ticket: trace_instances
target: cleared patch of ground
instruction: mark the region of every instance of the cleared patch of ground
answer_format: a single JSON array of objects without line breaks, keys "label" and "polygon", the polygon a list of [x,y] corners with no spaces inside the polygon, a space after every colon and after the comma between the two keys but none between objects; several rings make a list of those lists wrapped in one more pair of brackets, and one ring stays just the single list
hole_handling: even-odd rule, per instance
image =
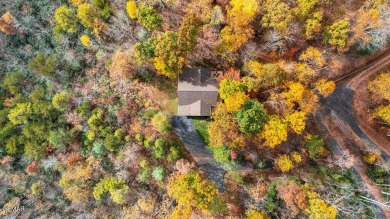
[{"label": "cleared patch of ground", "polygon": [[177,115],[178,98],[177,97],[177,82],[178,81],[169,79],[161,78],[156,78],[151,84],[153,85],[149,87],[151,93],[151,97],[154,101],[158,103],[162,109],[163,112],[168,115]]}]

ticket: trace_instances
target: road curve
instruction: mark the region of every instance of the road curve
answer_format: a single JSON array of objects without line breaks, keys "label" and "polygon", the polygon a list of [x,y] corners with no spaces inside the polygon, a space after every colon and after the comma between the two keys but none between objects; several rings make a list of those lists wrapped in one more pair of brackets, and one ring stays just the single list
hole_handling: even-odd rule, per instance
[{"label": "road curve", "polygon": [[[321,107],[315,114],[316,119],[323,132],[322,135],[327,135],[332,137],[329,143],[331,149],[336,155],[343,154],[349,154],[354,157],[353,168],[359,176],[360,181],[369,194],[369,196],[377,201],[384,203],[384,200],[380,193],[380,189],[366,174],[366,167],[359,151],[358,148],[363,149],[377,150],[382,152],[382,157],[390,166],[390,144],[387,139],[379,134],[369,126],[364,118],[367,118],[368,101],[367,84],[367,80],[372,76],[390,66],[390,54],[388,53],[382,57],[375,61],[335,80],[339,84],[333,94],[328,97],[321,100]],[[379,215],[390,219],[390,209],[383,205],[378,207],[382,210]]]}]

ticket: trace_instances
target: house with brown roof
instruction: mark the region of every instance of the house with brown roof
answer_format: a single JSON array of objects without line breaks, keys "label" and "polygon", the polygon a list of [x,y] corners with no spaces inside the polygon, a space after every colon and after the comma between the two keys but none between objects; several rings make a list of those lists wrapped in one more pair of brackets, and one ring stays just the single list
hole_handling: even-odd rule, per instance
[{"label": "house with brown roof", "polygon": [[179,77],[177,94],[178,92],[178,116],[211,116],[212,109],[216,104],[218,97],[218,87],[216,79],[213,77],[211,69],[200,67],[195,68],[183,68],[182,74]]}]

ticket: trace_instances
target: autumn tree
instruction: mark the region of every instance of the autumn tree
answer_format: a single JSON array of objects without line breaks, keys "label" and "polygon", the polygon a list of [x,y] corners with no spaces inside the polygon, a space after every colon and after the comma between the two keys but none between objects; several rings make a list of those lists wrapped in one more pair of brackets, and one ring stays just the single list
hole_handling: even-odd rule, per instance
[{"label": "autumn tree", "polygon": [[294,166],[293,162],[288,155],[284,154],[285,155],[279,155],[275,160],[275,165],[283,172],[287,172],[293,168]]},{"label": "autumn tree", "polygon": [[80,20],[80,21],[83,25],[85,27],[88,29],[93,30],[95,27],[95,19],[98,19],[98,13],[96,9],[92,4],[88,3],[84,3],[80,5],[79,4],[77,11],[77,16]]},{"label": "autumn tree", "polygon": [[162,24],[162,17],[154,10],[152,6],[148,6],[144,4],[141,4],[137,9],[136,15],[137,19],[137,21],[147,29],[151,31],[157,29],[161,28]]},{"label": "autumn tree", "polygon": [[130,51],[117,51],[113,54],[112,59],[112,61],[108,69],[110,73],[110,77],[114,78],[115,79],[132,78],[134,77],[136,72],[132,63],[133,56]]},{"label": "autumn tree", "polygon": [[220,36],[221,42],[218,48],[218,54],[220,54],[224,57],[227,57],[229,53],[230,54],[235,52],[242,46],[247,42],[252,35],[253,34],[251,29],[244,29],[240,28],[234,29],[229,26],[225,26],[221,31]]},{"label": "autumn tree", "polygon": [[166,31],[165,33],[157,35],[157,36],[154,42],[155,46],[154,55],[155,53],[154,64],[157,71],[161,74],[166,76],[170,78],[176,78],[181,71],[183,65],[184,59],[181,55],[177,41],[178,39],[177,33],[170,31]]},{"label": "autumn tree", "polygon": [[220,84],[222,80],[226,79],[238,81],[241,81],[241,71],[232,67],[231,67],[226,71],[222,73],[224,74],[219,75],[217,79],[217,82]]},{"label": "autumn tree", "polygon": [[288,111],[295,110],[293,109],[297,107],[298,104],[300,110],[307,113],[311,112],[311,111],[317,107],[318,103],[318,96],[312,91],[308,89],[302,84],[298,82],[290,82],[286,84],[287,90],[283,92],[280,94],[284,99],[284,103],[286,106]]},{"label": "autumn tree", "polygon": [[333,92],[335,89],[336,85],[334,81],[328,81],[325,79],[319,79],[315,84],[315,88],[318,93],[323,96],[326,97],[333,93]]},{"label": "autumn tree", "polygon": [[300,82],[306,85],[310,84],[312,81],[317,75],[316,71],[306,63],[296,63],[294,67],[295,67],[294,72],[294,78]]},{"label": "autumn tree", "polygon": [[127,14],[128,14],[130,18],[134,19],[137,18],[137,9],[136,2],[134,1],[128,1],[126,4],[126,8]]},{"label": "autumn tree", "polygon": [[167,134],[172,128],[171,124],[167,116],[161,112],[155,114],[152,119],[151,122],[153,126],[156,130],[162,134]]},{"label": "autumn tree", "polygon": [[385,100],[390,101],[390,72],[386,72],[388,73],[382,73],[376,76],[372,81],[368,83],[368,88],[371,93],[373,98],[378,101]]},{"label": "autumn tree", "polygon": [[221,31],[221,44],[219,49],[221,53],[226,52],[235,52],[251,38],[253,34],[253,30],[251,26],[251,23],[259,11],[258,2],[254,0],[245,1],[233,0],[229,2],[229,6],[227,12],[227,20],[228,26],[224,27]]},{"label": "autumn tree", "polygon": [[[250,86],[254,89],[253,90],[257,91],[262,88],[265,88],[279,85],[280,84],[285,80],[287,76],[286,72],[282,69],[276,64],[261,64],[260,62],[256,61],[250,61],[246,63],[245,63],[243,68],[249,75],[250,76],[256,80],[252,81],[255,83]],[[243,82],[246,84],[252,80],[246,80],[248,76],[243,78]]]},{"label": "autumn tree", "polygon": [[63,111],[67,109],[69,100],[70,99],[70,95],[66,91],[62,91],[62,92],[57,93],[53,96],[52,103],[55,109],[56,108],[58,110]]},{"label": "autumn tree", "polygon": [[93,191],[93,195],[96,200],[101,200],[103,195],[108,192],[110,194],[112,201],[119,204],[123,204],[126,200],[126,196],[129,194],[130,190],[126,183],[124,179],[112,177],[106,177],[102,179],[94,186]]},{"label": "autumn tree", "polygon": [[66,198],[75,203],[80,204],[89,200],[92,195],[93,189],[92,181],[93,177],[97,174],[97,170],[99,170],[95,168],[100,166],[96,163],[97,161],[91,157],[87,159],[86,163],[81,164],[74,167],[63,172],[60,180],[59,185],[63,188],[63,192]]},{"label": "autumn tree", "polygon": [[354,40],[358,40],[361,45],[365,46],[372,40],[372,36],[369,34],[369,30],[378,29],[383,22],[381,22],[379,9],[373,8],[366,8],[362,7],[364,8],[359,9],[358,14],[360,15],[356,16],[356,21],[354,25],[352,25],[351,30],[354,34]]},{"label": "autumn tree", "polygon": [[343,51],[347,49],[348,43],[347,45],[348,35],[350,31],[350,23],[347,18],[334,23],[329,27],[327,29],[325,33],[324,34],[324,40],[327,44],[328,43],[334,47],[337,51]]},{"label": "autumn tree", "polygon": [[92,46],[92,42],[89,36],[84,34],[84,36],[83,34],[80,38],[80,41],[84,47],[89,48],[93,47]]},{"label": "autumn tree", "polygon": [[292,82],[287,85],[288,86],[288,90],[282,94],[285,99],[287,100],[286,103],[291,109],[294,108],[294,103],[299,101],[303,99],[303,95],[305,88],[301,83]]},{"label": "autumn tree", "polygon": [[380,158],[381,154],[377,152],[371,152],[373,151],[369,152],[363,155],[363,159],[366,163],[371,164],[373,164]]},{"label": "autumn tree", "polygon": [[297,6],[293,10],[296,16],[300,19],[304,19],[309,16],[309,15],[315,8],[319,2],[319,0],[297,0]]},{"label": "autumn tree", "polygon": [[224,14],[221,6],[219,5],[215,5],[212,10],[211,15],[210,24],[213,25],[218,25],[222,24],[225,20],[225,14]]},{"label": "autumn tree", "polygon": [[306,117],[306,113],[301,111],[295,111],[291,113],[287,115],[286,114],[285,120],[291,130],[297,134],[301,134],[302,132],[305,128],[306,122],[305,124]]},{"label": "autumn tree", "polygon": [[252,209],[253,210],[249,210],[245,212],[245,215],[247,219],[270,219],[270,216],[265,213],[266,212],[254,210]]},{"label": "autumn tree", "polygon": [[27,167],[25,171],[27,172],[25,173],[32,174],[36,174],[34,173],[38,172],[39,168],[39,163],[36,161],[34,161],[30,163]]},{"label": "autumn tree", "polygon": [[198,20],[205,24],[210,22],[210,17],[213,4],[213,1],[211,0],[194,0],[190,2],[189,2],[186,7],[185,10],[186,14],[191,14],[195,15]]},{"label": "autumn tree", "polygon": [[323,12],[320,10],[311,14],[309,18],[306,20],[305,27],[305,34],[307,39],[310,39],[314,37],[314,35],[320,33],[321,31],[322,26],[321,23],[323,19]]},{"label": "autumn tree", "polygon": [[87,0],[69,0],[69,1],[72,5],[76,7],[81,4],[85,3]]},{"label": "autumn tree", "polygon": [[245,92],[245,88],[243,84],[240,82],[235,80],[225,79],[223,80],[222,80],[219,86],[219,94],[222,99],[226,99],[227,98],[232,94],[238,92]]},{"label": "autumn tree", "polygon": [[291,153],[291,157],[294,162],[296,163],[300,163],[302,161],[302,157],[300,153],[299,155],[299,153],[295,151]]},{"label": "autumn tree", "polygon": [[14,125],[19,125],[26,124],[29,122],[29,118],[31,117],[33,113],[33,109],[32,108],[31,103],[18,103],[16,106],[9,111],[8,118]]},{"label": "autumn tree", "polygon": [[30,70],[42,76],[52,76],[55,72],[58,64],[57,61],[57,57],[54,55],[46,56],[42,53],[39,53],[39,54],[29,61],[28,66]]},{"label": "autumn tree", "polygon": [[308,202],[306,195],[300,186],[299,186],[293,181],[288,181],[290,182],[285,182],[281,184],[277,187],[278,197],[284,201],[286,205],[286,207],[289,211],[290,212],[292,217],[297,217],[298,214],[306,209]]},{"label": "autumn tree", "polygon": [[31,192],[32,194],[37,196],[42,194],[44,193],[44,189],[45,185],[43,181],[39,180],[38,181],[32,184],[31,187]]},{"label": "autumn tree", "polygon": [[11,34],[19,32],[15,25],[16,21],[16,20],[12,15],[10,11],[7,11],[1,16],[0,21],[0,30],[5,33],[7,34]]},{"label": "autumn tree", "polygon": [[306,141],[305,142],[305,147],[308,149],[309,157],[313,159],[317,158],[321,156],[325,153],[325,144],[323,140],[317,135],[312,135],[314,136],[308,136]]},{"label": "autumn tree", "polygon": [[233,113],[239,111],[242,106],[249,98],[244,92],[240,91],[239,91],[229,95],[224,101],[226,105],[226,109],[230,112]]},{"label": "autumn tree", "polygon": [[374,115],[375,115],[379,117],[384,121],[388,123],[390,123],[390,105],[385,106],[383,105],[379,106],[375,111]]},{"label": "autumn tree", "polygon": [[288,4],[284,3],[283,1],[277,0],[267,0],[263,2],[262,8],[263,16],[261,20],[262,27],[278,29],[277,30],[282,32],[286,30],[289,23],[291,22],[292,18],[292,13],[291,9]]},{"label": "autumn tree", "polygon": [[264,126],[263,130],[261,133],[262,138],[266,139],[265,140],[264,144],[269,147],[273,148],[278,145],[287,140],[288,134],[288,128],[286,123],[282,118],[281,120],[278,116],[272,115],[274,116],[270,116],[267,122]]},{"label": "autumn tree", "polygon": [[249,100],[244,103],[244,104],[241,109],[237,112],[235,116],[237,119],[241,131],[245,133],[250,133],[255,134],[261,131],[265,122],[267,121],[267,115],[262,104],[256,100]]},{"label": "autumn tree", "polygon": [[183,21],[180,26],[178,32],[178,47],[181,52],[183,55],[189,53],[193,51],[195,47],[198,33],[200,28],[199,21],[194,14],[188,14],[184,17]]},{"label": "autumn tree", "polygon": [[75,33],[77,30],[78,26],[78,22],[76,14],[72,9],[67,7],[68,6],[62,6],[58,8],[57,8],[55,12],[54,17],[58,26],[62,30],[69,33]]},{"label": "autumn tree", "polygon": [[310,185],[306,184],[305,183],[302,188],[307,197],[308,201],[308,205],[305,211],[311,218],[326,219],[335,219],[337,215],[337,211],[336,207],[332,205],[328,205],[320,196],[318,193],[314,192]]},{"label": "autumn tree", "polygon": [[68,169],[70,169],[76,166],[77,165],[81,164],[82,160],[83,162],[83,157],[79,154],[81,153],[73,153],[71,154],[66,158],[65,163]]},{"label": "autumn tree", "polygon": [[229,1],[229,5],[227,13],[228,17],[228,24],[233,27],[242,25],[246,26],[250,24],[250,23],[255,17],[259,11],[258,2],[253,0],[248,1],[244,2],[236,0]]},{"label": "autumn tree", "polygon": [[223,210],[223,207],[219,209],[215,209],[215,205],[223,205],[217,194],[217,190],[216,186],[212,184],[208,181],[202,178],[199,173],[191,171],[191,172],[185,174],[181,174],[175,175],[171,177],[167,186],[167,192],[169,196],[175,199],[178,204],[175,208],[171,215],[172,218],[189,218],[193,210],[196,209],[208,214],[217,213],[214,211],[219,211]]},{"label": "autumn tree", "polygon": [[212,117],[213,121],[209,124],[208,128],[208,132],[212,134],[209,139],[210,146],[214,147],[218,147],[227,146],[230,148],[234,148],[241,147],[245,146],[245,139],[240,133],[239,126],[236,120],[227,110],[225,104],[219,103],[215,111],[213,112]]},{"label": "autumn tree", "polygon": [[317,48],[310,46],[299,56],[299,60],[311,65],[312,66],[318,68],[323,67],[325,63],[325,61],[323,57],[324,52],[317,49]]}]

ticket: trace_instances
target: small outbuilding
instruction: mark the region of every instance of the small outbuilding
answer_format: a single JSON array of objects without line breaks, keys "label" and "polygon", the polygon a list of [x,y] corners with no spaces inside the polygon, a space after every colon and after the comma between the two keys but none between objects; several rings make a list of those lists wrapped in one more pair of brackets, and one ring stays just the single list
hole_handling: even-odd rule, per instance
[{"label": "small outbuilding", "polygon": [[213,108],[216,105],[218,97],[218,87],[216,79],[212,73],[216,74],[210,69],[200,67],[195,68],[183,68],[182,74],[179,76],[178,85],[178,116],[211,116]]}]

